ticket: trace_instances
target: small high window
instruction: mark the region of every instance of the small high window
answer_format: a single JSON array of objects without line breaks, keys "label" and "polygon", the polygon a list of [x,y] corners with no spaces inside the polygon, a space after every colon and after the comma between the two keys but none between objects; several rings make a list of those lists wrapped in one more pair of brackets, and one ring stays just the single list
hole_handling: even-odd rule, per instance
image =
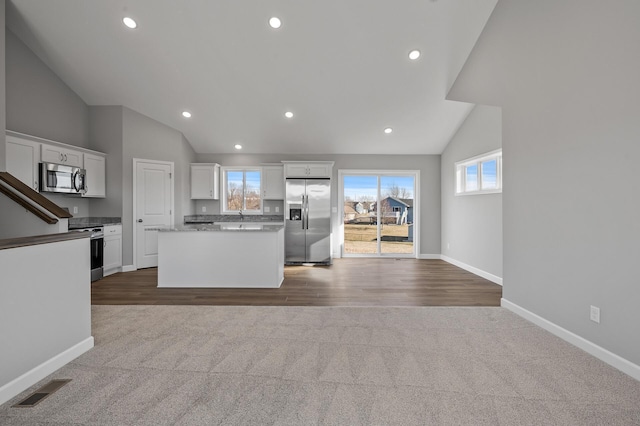
[{"label": "small high window", "polygon": [[497,193],[502,192],[502,150],[497,150],[485,154],[461,161],[455,164],[456,170],[456,195],[492,193]]}]

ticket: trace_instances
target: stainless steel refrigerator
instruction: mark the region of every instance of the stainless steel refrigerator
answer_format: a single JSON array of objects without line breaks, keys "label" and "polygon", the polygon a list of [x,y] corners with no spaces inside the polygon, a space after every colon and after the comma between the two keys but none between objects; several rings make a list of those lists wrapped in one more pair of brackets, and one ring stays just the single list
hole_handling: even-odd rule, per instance
[{"label": "stainless steel refrigerator", "polygon": [[331,210],[330,203],[330,194],[331,190],[330,179],[294,179],[288,178],[286,182],[285,227],[285,264],[313,263],[326,264],[331,264],[330,225]]}]

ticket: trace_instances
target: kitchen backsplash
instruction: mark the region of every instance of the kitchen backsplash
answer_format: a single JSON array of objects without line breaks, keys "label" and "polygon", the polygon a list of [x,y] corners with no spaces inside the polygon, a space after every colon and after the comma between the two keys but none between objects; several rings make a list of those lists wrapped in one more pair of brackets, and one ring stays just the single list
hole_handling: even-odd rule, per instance
[{"label": "kitchen backsplash", "polygon": [[[184,218],[184,223],[199,223],[222,222],[237,222],[242,220],[239,215],[186,215]],[[246,222],[284,222],[284,215],[245,215],[243,220]]]},{"label": "kitchen backsplash", "polygon": [[78,218],[74,217],[69,219],[69,229],[75,229],[100,226],[112,224],[117,224],[121,223],[121,217],[82,217]]},{"label": "kitchen backsplash", "polygon": [[[212,215],[221,214],[221,200],[196,200],[194,213]],[[263,213],[269,215],[283,214],[284,208],[284,200],[263,200]]]}]

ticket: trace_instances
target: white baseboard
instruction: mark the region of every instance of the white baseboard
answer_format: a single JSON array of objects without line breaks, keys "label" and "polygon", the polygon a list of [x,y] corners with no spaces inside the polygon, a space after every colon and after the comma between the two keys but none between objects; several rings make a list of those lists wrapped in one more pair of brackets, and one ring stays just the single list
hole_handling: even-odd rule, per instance
[{"label": "white baseboard", "polygon": [[94,339],[92,336],[80,342],[37,366],[8,383],[0,387],[0,404],[3,404],[36,383],[65,365],[76,358],[94,347]]},{"label": "white baseboard", "polygon": [[123,265],[122,268],[122,272],[130,272],[135,271],[137,270],[135,266],[133,265]]},{"label": "white baseboard", "polygon": [[437,259],[441,259],[441,255],[439,254],[420,254],[416,257],[419,259],[425,259],[430,260]]},{"label": "white baseboard", "polygon": [[441,259],[458,267],[479,276],[502,286],[503,284],[503,280],[502,278],[482,270],[449,257],[444,255],[440,255]]},{"label": "white baseboard", "polygon": [[550,332],[556,336],[577,347],[630,376],[640,381],[640,366],[637,365],[579,336],[574,333],[543,318],[503,298],[501,300],[501,306],[513,312],[521,317]]}]

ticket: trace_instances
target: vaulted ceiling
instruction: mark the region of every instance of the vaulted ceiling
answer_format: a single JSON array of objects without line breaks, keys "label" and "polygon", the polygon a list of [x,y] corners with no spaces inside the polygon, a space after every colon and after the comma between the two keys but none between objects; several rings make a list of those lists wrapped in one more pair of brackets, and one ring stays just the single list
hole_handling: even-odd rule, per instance
[{"label": "vaulted ceiling", "polygon": [[[89,105],[124,105],[181,131],[198,153],[230,153],[238,143],[249,153],[416,154],[440,154],[472,107],[467,104],[444,100],[498,0],[179,0],[8,0],[7,24],[57,75]],[[126,15],[138,22],[135,29],[126,28],[122,20]],[[276,30],[269,25],[270,17],[279,17],[282,26]],[[421,54],[417,60],[409,60],[409,52],[417,48]],[[191,119],[182,117],[183,110],[192,113]],[[288,110],[294,114],[290,119],[284,115]]]}]

